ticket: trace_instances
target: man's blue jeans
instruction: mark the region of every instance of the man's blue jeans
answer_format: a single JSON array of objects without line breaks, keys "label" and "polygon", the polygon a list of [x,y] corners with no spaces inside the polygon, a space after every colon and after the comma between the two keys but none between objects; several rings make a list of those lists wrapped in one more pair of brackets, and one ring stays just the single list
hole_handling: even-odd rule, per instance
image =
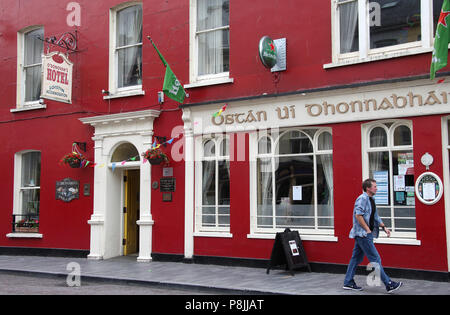
[{"label": "man's blue jeans", "polygon": [[366,237],[355,237],[355,246],[353,250],[352,256],[348,266],[344,282],[344,285],[349,285],[354,283],[354,277],[357,267],[363,260],[365,254],[371,263],[376,263],[376,268],[380,267],[379,268],[379,274],[382,282],[387,286],[390,281],[390,279],[385,273],[381,264],[381,260],[380,256],[377,251],[373,242],[373,237],[372,233],[368,233]]}]

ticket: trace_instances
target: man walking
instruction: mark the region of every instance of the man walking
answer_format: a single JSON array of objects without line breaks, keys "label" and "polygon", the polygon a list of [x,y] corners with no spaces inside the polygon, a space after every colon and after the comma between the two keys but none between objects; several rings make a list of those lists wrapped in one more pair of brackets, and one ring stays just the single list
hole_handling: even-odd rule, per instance
[{"label": "man walking", "polygon": [[386,232],[388,237],[390,237],[390,230],[386,228],[376,211],[376,206],[373,197],[377,191],[377,185],[375,179],[365,179],[362,185],[363,193],[356,199],[353,214],[353,228],[351,229],[349,237],[355,239],[355,244],[350,262],[349,263],[344,281],[343,289],[360,291],[363,289],[355,284],[354,277],[357,266],[361,263],[365,255],[378,271],[382,281],[386,287],[387,292],[390,293],[400,288],[403,283],[391,281],[385,273],[381,264],[381,259],[373,243],[373,239],[379,236],[379,226]]}]

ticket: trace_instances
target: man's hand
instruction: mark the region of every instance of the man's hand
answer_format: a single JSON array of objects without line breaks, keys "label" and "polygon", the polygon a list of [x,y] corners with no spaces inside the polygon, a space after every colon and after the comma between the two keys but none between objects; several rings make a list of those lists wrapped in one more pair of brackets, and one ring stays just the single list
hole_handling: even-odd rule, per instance
[{"label": "man's hand", "polygon": [[387,235],[387,237],[390,237],[391,233],[391,231],[387,228],[385,227],[387,226],[384,226],[382,227],[384,231]]}]

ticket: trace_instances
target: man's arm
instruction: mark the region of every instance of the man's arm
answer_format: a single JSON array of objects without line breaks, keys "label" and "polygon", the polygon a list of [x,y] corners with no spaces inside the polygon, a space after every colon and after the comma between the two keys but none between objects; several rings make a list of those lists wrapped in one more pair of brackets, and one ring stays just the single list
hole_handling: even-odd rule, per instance
[{"label": "man's arm", "polygon": [[357,220],[357,221],[362,228],[363,226],[363,228],[367,233],[371,233],[371,231],[369,227],[366,223],[363,217],[363,215],[359,215],[357,214],[355,215]]},{"label": "man's arm", "polygon": [[[356,215],[356,217],[357,221],[360,225],[367,233],[371,233],[372,232],[366,223],[362,215]],[[389,238],[390,236],[390,230],[386,228],[384,224],[382,223],[380,226],[386,233]]]}]

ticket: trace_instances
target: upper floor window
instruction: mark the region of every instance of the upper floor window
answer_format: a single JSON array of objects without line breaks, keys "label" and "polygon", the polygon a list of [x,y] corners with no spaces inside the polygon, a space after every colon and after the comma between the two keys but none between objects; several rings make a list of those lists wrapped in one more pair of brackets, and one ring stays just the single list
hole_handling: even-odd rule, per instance
[{"label": "upper floor window", "polygon": [[190,79],[191,83],[202,81],[212,81],[225,78],[228,78],[230,66],[229,53],[230,48],[229,31],[229,0],[191,0],[191,37],[190,41],[191,49]]},{"label": "upper floor window", "polygon": [[431,50],[435,27],[444,0],[332,0],[334,8],[333,21],[333,63],[372,60],[423,52]]},{"label": "upper floor window", "polygon": [[128,94],[131,92],[142,92],[142,4],[133,2],[119,5],[111,10],[110,23],[110,47],[109,92],[113,95]]},{"label": "upper floor window", "polygon": [[18,48],[17,91],[17,107],[20,108],[31,107],[35,105],[39,105],[39,101],[41,93],[41,85],[42,77],[41,73],[43,49],[44,29],[41,27],[32,27],[18,33]]}]

